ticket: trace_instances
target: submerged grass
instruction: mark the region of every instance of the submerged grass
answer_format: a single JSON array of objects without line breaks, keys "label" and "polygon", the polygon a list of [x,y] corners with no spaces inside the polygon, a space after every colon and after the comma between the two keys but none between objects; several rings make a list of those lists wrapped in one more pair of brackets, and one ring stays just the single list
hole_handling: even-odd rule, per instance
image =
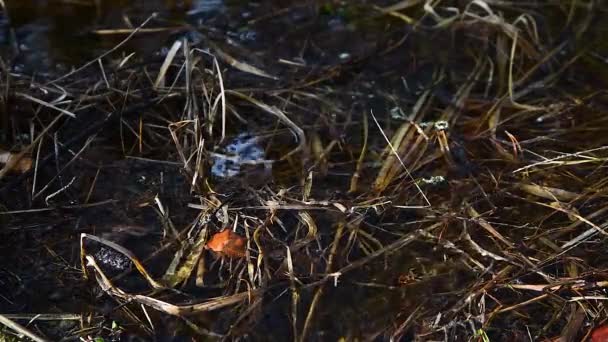
[{"label": "submerged grass", "polygon": [[[604,322],[607,279],[605,177],[608,98],[605,79],[592,76],[608,69],[604,37],[593,27],[607,10],[600,2],[515,3],[477,0],[468,2],[402,1],[355,12],[324,6],[305,38],[300,27],[287,28],[278,41],[251,48],[228,43],[204,26],[200,43],[178,37],[164,56],[153,60],[120,54],[119,48],[157,17],[150,16],[117,47],[65,75],[46,80],[14,72],[2,63],[2,141],[12,153],[33,160],[34,168],[18,170],[8,162],[0,172],[0,221],[3,225],[0,315],[7,332],[36,339],[141,337],[161,339],[188,336],[213,339],[294,340],[579,340]],[[356,12],[353,25],[332,29],[336,38],[360,33],[362,40],[337,47],[351,52],[324,51],[323,19]],[[206,246],[213,235],[228,228],[247,242],[244,255],[217,254]],[[252,25],[282,24],[287,15],[302,14],[296,5],[251,20]],[[40,317],[80,314],[81,320],[55,326]],[[213,173],[222,162],[224,174]],[[566,25],[551,23],[563,16]]]}]

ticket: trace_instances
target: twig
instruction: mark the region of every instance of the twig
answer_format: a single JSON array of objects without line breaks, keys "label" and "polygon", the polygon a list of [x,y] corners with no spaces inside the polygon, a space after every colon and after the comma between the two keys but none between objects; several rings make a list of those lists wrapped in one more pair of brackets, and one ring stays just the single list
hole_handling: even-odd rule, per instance
[{"label": "twig", "polygon": [[46,342],[50,341],[39,336],[35,334],[31,331],[18,323],[8,318],[4,315],[0,314],[0,323],[3,324],[16,332],[29,338],[37,342]]}]

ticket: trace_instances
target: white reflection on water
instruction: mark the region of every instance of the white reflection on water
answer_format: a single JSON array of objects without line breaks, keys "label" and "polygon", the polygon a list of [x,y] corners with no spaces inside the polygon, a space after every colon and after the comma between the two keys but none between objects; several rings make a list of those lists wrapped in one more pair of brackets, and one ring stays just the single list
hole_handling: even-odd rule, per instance
[{"label": "white reflection on water", "polygon": [[241,133],[236,137],[229,141],[229,143],[217,153],[212,153],[212,165],[211,172],[215,177],[228,178],[238,175],[241,171],[241,167],[247,165],[263,165],[267,169],[270,167],[271,161],[265,160],[265,152],[260,143],[260,138],[251,135],[247,133]]},{"label": "white reflection on water", "polygon": [[204,14],[210,14],[214,12],[221,11],[224,7],[224,0],[193,0],[191,9],[186,13],[190,16]]}]

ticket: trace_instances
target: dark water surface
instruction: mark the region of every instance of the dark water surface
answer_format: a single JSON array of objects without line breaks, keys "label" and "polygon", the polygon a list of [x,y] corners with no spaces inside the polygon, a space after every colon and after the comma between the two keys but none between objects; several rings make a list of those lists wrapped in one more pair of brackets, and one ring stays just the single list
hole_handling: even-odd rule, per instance
[{"label": "dark water surface", "polygon": [[96,33],[97,30],[134,28],[153,13],[159,13],[159,20],[149,26],[154,27],[169,27],[166,33],[151,33],[135,39],[128,44],[126,50],[147,54],[157,52],[159,48],[168,42],[168,36],[176,31],[170,28],[191,23],[199,23],[208,21],[221,16],[227,16],[228,9],[240,13],[244,19],[248,14],[245,4],[236,4],[231,7],[219,0],[205,1],[163,1],[159,0],[141,1],[130,1],[113,0],[109,1],[7,1],[9,18],[4,17],[4,33],[2,37],[4,46],[11,46],[18,54],[15,58],[16,68],[37,72],[46,72],[56,69],[67,69],[80,64],[113,47],[128,35],[126,34]]},{"label": "dark water surface", "polygon": [[[388,340],[507,341],[554,339],[574,324],[578,306],[569,301],[581,288],[544,295],[521,285],[603,280],[608,269],[603,234],[571,250],[560,249],[588,228],[575,218],[579,213],[601,226],[605,220],[605,147],[608,143],[608,75],[607,10],[596,2],[566,1],[445,1],[423,7],[423,1],[372,1],[90,0],[38,1],[5,0],[7,7],[0,18],[0,52],[3,62],[0,146],[16,151],[28,145],[54,116],[16,94],[28,92],[76,112],[77,119],[66,119],[40,143],[40,166],[35,175],[0,177],[0,314],[9,314],[24,325],[37,313],[56,315],[29,327],[54,340],[102,337],[106,340],[293,340],[305,330],[305,321],[325,273],[338,230],[334,269],[349,271],[326,282],[305,341]],[[170,232],[208,228],[210,234],[232,225],[251,242],[249,263],[204,256],[205,286],[194,285],[193,275],[176,291],[151,295],[166,301],[188,303],[254,287],[269,287],[262,304],[201,313],[187,321],[109,297],[94,280],[84,281],[80,267],[80,233],[99,236],[131,249],[158,280],[181,250],[166,242],[192,243],[191,236],[176,238]],[[171,66],[163,90],[152,85],[174,42],[187,42],[197,63],[196,85],[180,74],[185,64]],[[219,91],[210,54],[218,56],[223,86],[244,96],[229,97],[227,127],[220,128],[220,119],[205,117],[214,103],[205,96]],[[132,262],[112,249],[90,243],[84,245],[111,276],[121,275]],[[607,315],[600,302],[584,301],[588,320],[573,328],[579,338]],[[146,282],[132,274],[118,279],[116,285],[130,293],[150,293]],[[200,157],[189,136],[194,135],[205,146],[203,179],[185,166]],[[551,164],[541,171],[521,168],[569,153],[576,155],[572,163]],[[373,254],[423,228],[412,243],[385,254]],[[379,175],[395,152],[404,160],[393,159],[394,178],[383,185]],[[122,47],[61,82],[51,82],[118,46]],[[389,149],[386,142],[404,129],[407,133]],[[203,211],[209,205],[227,204],[227,210]],[[509,65],[514,30],[519,42]],[[360,175],[359,188],[349,192],[355,174]],[[283,157],[305,139],[301,152]],[[399,4],[392,14],[379,8]],[[272,110],[284,111],[293,125]],[[90,130],[91,141],[85,137],[70,139]],[[258,106],[243,95],[269,104]],[[140,33],[125,41],[145,21]]]}]

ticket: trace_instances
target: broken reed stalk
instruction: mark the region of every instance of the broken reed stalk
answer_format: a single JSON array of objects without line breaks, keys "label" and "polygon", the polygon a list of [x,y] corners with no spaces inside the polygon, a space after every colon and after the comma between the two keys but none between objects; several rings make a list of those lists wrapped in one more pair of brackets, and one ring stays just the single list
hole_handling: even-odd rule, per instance
[{"label": "broken reed stalk", "polygon": [[24,336],[34,341],[39,342],[48,342],[51,341],[41,337],[34,333],[30,330],[9,318],[4,315],[0,314],[0,324],[2,324],[19,334]]},{"label": "broken reed stalk", "polygon": [[262,294],[263,290],[258,290],[239,293],[234,295],[211,298],[204,302],[195,304],[179,305],[173,304],[153,298],[154,297],[135,294],[130,294],[115,286],[103,272],[92,256],[86,254],[87,266],[93,267],[98,284],[104,291],[111,295],[122,299],[128,302],[136,302],[150,307],[170,315],[177,316],[188,316],[198,314],[204,312],[216,310],[245,301],[253,296]]}]

